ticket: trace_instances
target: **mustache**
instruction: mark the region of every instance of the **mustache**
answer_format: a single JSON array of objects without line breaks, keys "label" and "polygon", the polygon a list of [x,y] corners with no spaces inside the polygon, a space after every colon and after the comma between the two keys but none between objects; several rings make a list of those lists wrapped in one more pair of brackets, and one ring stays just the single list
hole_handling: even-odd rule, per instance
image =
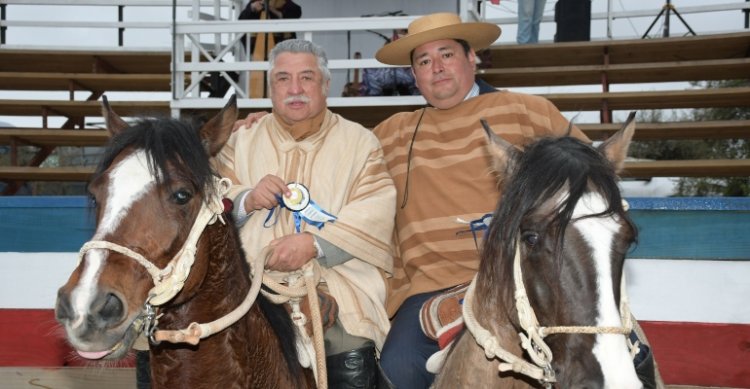
[{"label": "mustache", "polygon": [[283,102],[285,104],[295,103],[297,102],[308,103],[312,100],[307,96],[303,95],[299,95],[297,96],[290,96],[284,99]]}]

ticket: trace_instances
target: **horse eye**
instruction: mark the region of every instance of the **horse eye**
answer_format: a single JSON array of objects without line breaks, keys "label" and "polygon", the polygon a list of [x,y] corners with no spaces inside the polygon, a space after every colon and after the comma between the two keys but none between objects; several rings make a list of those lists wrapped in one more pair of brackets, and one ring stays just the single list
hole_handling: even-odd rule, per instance
[{"label": "horse eye", "polygon": [[535,232],[524,232],[522,235],[522,239],[525,244],[531,247],[535,246],[537,243],[539,239],[539,235]]},{"label": "horse eye", "polygon": [[192,197],[192,194],[188,191],[184,189],[182,189],[177,191],[172,194],[172,198],[175,203],[179,205],[183,205],[187,203]]}]

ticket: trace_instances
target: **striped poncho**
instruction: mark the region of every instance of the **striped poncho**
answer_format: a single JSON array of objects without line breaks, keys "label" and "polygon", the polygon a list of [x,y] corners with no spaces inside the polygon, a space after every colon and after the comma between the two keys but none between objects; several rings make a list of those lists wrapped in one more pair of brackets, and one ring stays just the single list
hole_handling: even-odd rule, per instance
[{"label": "striped poncho", "polygon": [[[486,149],[486,137],[479,118],[485,118],[496,133],[511,143],[522,146],[539,137],[564,135],[570,125],[552,103],[541,97],[503,91],[485,94],[466,100],[454,108],[443,110],[430,107],[411,112],[395,114],[373,130],[381,141],[387,164],[397,189],[396,239],[397,255],[394,261],[394,275],[389,281],[388,313],[392,316],[407,297],[417,294],[447,288],[470,280],[477,271],[479,263],[478,249],[465,221],[473,220],[495,210],[499,198],[498,177],[491,169],[490,157]],[[587,140],[584,134],[574,127],[571,135]]]}]

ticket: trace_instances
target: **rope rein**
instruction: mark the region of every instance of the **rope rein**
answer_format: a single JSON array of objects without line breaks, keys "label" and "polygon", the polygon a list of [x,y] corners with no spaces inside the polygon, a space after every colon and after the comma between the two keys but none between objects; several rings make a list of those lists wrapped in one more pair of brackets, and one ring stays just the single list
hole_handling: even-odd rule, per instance
[{"label": "rope rein", "polygon": [[[516,307],[520,325],[523,331],[519,333],[521,345],[527,352],[532,362],[526,360],[501,347],[496,337],[477,322],[473,308],[474,292],[477,276],[474,277],[467,290],[462,308],[462,312],[466,327],[474,337],[476,342],[484,349],[487,358],[497,358],[501,360],[498,369],[503,372],[510,371],[516,372],[538,380],[546,387],[551,387],[556,380],[554,371],[552,367],[552,354],[551,350],[544,340],[547,335],[564,333],[573,334],[618,334],[627,336],[631,333],[633,326],[632,318],[627,298],[625,277],[623,273],[620,285],[621,292],[620,311],[622,326],[618,327],[574,326],[554,326],[546,327],[540,326],[530,302],[523,283],[523,278],[520,263],[520,242],[516,242],[516,248],[514,258],[514,275]],[[631,356],[635,356],[638,352],[638,343],[633,344],[628,340]]]},{"label": "rope rein", "polygon": [[291,317],[301,334],[306,334],[304,327],[308,321],[301,309],[301,304],[304,297],[308,298],[309,309],[312,317],[313,345],[315,352],[315,365],[313,370],[318,388],[328,388],[323,328],[317,290],[317,286],[320,282],[321,276],[321,271],[317,261],[309,261],[300,270],[293,272],[284,279],[287,285],[276,280],[268,273],[263,274],[263,284],[274,293],[262,291],[263,295],[275,304],[289,303],[292,309]]}]

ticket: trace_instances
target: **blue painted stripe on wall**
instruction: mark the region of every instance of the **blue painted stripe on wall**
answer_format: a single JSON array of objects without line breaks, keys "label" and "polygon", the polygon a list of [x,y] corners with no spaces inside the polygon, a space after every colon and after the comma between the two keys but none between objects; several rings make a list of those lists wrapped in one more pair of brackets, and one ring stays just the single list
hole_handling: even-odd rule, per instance
[{"label": "blue painted stripe on wall", "polygon": [[639,242],[628,256],[629,258],[684,259],[750,260],[750,211],[689,211],[631,210],[629,214],[639,229]]},{"label": "blue painted stripe on wall", "polygon": [[23,252],[77,252],[83,243],[89,240],[94,231],[94,215],[89,205],[89,200],[84,196],[24,197],[0,197],[0,251]]},{"label": "blue painted stripe on wall", "polygon": [[688,198],[627,198],[630,205],[630,214],[639,229],[639,241],[628,256],[632,258],[750,260],[750,197],[690,197]]},{"label": "blue painted stripe on wall", "polygon": [[0,196],[0,209],[11,208],[87,208],[91,204],[89,198],[85,196]]},{"label": "blue painted stripe on wall", "polygon": [[750,197],[649,197],[634,197],[627,199],[632,210],[687,210],[720,211],[750,211]]},{"label": "blue painted stripe on wall", "polygon": [[[639,244],[629,253],[630,258],[750,260],[750,198],[629,198],[631,216],[639,229]],[[77,252],[82,244],[91,238],[94,230],[93,213],[89,207],[89,199],[83,196],[31,197],[0,197],[0,251],[27,252]]]}]

